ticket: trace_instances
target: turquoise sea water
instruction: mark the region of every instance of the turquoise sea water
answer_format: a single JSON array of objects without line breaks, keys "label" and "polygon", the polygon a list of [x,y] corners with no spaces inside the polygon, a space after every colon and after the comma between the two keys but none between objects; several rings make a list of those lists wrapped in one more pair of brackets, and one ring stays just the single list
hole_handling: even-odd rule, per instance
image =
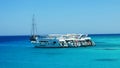
[{"label": "turquoise sea water", "polygon": [[104,34],[100,35],[101,34],[97,35],[90,35],[95,42],[96,44],[97,45],[93,47],[89,47],[73,48],[34,48],[32,44],[31,44],[29,40],[29,36],[1,36],[0,39],[0,68],[120,68],[120,34]]}]

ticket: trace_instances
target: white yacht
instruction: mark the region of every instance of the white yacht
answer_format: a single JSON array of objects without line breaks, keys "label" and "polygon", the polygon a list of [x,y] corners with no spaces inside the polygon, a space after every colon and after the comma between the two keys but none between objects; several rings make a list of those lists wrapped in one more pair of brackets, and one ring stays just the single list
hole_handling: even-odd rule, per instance
[{"label": "white yacht", "polygon": [[34,33],[36,33],[35,30],[36,32],[35,28],[36,30],[35,25],[36,27],[34,20],[34,15],[32,21],[33,22],[32,25],[32,36],[30,38],[31,43],[34,44],[35,47],[46,48],[63,48],[76,47],[80,47],[85,46],[83,47],[90,46],[94,46],[95,44],[91,39],[91,38],[86,35],[82,34],[50,34],[43,38],[42,38]]},{"label": "white yacht", "polygon": [[35,47],[46,48],[63,48],[78,47],[83,47],[90,46],[94,46],[95,44],[91,39],[91,38],[86,35],[80,34],[49,34],[51,35],[46,35],[48,36],[44,38],[40,38],[37,36],[32,36],[31,39],[31,43],[34,44]]}]

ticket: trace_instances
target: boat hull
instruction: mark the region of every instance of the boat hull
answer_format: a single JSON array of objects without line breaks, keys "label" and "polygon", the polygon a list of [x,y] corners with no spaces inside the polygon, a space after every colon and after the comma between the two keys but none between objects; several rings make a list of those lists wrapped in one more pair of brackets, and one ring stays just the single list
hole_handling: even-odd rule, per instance
[{"label": "boat hull", "polygon": [[44,46],[38,44],[34,44],[34,47],[37,48],[74,48],[85,47],[96,46],[94,45],[87,45],[75,46],[59,46],[61,45],[57,46],[52,46],[54,45],[49,46],[45,45],[47,46],[44,45]]}]

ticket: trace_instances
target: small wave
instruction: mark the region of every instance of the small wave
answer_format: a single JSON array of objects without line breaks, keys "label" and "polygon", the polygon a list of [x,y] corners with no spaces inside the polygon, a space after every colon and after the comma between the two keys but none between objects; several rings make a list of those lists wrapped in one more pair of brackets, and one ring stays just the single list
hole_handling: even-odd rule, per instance
[{"label": "small wave", "polygon": [[100,59],[95,59],[95,61],[118,61],[120,59],[112,58],[104,58]]},{"label": "small wave", "polygon": [[98,50],[120,50],[120,48],[97,48],[99,49],[95,49]]}]

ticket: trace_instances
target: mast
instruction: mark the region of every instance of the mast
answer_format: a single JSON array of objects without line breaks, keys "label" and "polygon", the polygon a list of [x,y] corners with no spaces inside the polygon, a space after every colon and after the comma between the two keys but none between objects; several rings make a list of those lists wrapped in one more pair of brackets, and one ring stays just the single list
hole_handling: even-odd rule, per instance
[{"label": "mast", "polygon": [[36,28],[35,19],[35,15],[33,13],[32,22],[32,36],[35,36],[36,32]]},{"label": "mast", "polygon": [[30,37],[30,41],[33,43],[37,41],[37,34],[36,36],[37,30],[35,22],[35,17],[34,19],[35,15],[33,13],[32,22],[32,28],[31,35],[33,36]]}]

